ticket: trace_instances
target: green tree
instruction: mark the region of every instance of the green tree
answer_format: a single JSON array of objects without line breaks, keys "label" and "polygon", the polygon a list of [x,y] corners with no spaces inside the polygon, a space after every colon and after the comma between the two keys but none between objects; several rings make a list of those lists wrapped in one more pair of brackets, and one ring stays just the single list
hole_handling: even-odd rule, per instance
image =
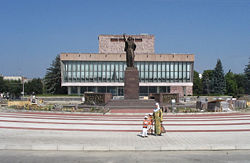
[{"label": "green tree", "polygon": [[22,90],[22,84],[20,80],[16,81],[17,80],[8,80],[4,81],[6,82],[6,92],[9,92],[10,98],[16,98],[20,97]]},{"label": "green tree", "polygon": [[65,87],[61,87],[61,70],[60,57],[58,54],[53,62],[52,61],[51,67],[47,68],[47,70],[44,81],[45,83],[46,93],[53,94],[66,94],[67,91]]},{"label": "green tree", "polygon": [[234,74],[234,77],[237,84],[237,96],[244,94],[246,91],[245,90],[245,86],[247,82],[246,83],[246,79],[245,74]]},{"label": "green tree", "polygon": [[225,76],[226,86],[226,94],[232,96],[236,97],[238,93],[238,88],[235,76],[232,72],[229,71]]},{"label": "green tree", "polygon": [[6,90],[6,88],[5,81],[4,81],[2,76],[0,76],[0,93],[7,91]]},{"label": "green tree", "polygon": [[212,85],[213,81],[213,70],[205,70],[202,75],[202,90],[203,94],[205,94],[210,95],[213,91],[214,87],[213,89],[213,83]]},{"label": "green tree", "polygon": [[245,78],[246,81],[245,86],[245,92],[246,94],[250,94],[250,57],[248,63],[246,66],[244,70]]},{"label": "green tree", "polygon": [[39,78],[36,78],[32,79],[33,80],[27,82],[26,84],[25,82],[25,93],[28,94],[32,94],[34,92],[36,94],[42,94],[43,92],[43,84],[41,79]]},{"label": "green tree", "polygon": [[196,71],[194,71],[193,86],[193,93],[196,95],[201,95],[202,93],[202,81],[199,77],[199,73]]},{"label": "green tree", "polygon": [[216,66],[214,70],[213,77],[213,84],[214,92],[213,92],[214,94],[223,95],[225,93],[226,89],[226,84],[225,80],[224,73],[220,59],[218,59],[217,62]]}]

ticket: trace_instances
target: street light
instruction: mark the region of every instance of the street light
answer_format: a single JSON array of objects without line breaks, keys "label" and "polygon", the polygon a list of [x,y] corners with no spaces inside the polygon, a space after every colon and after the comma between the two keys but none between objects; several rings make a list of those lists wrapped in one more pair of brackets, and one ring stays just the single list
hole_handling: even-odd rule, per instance
[{"label": "street light", "polygon": [[22,77],[22,85],[23,89],[22,87],[23,91],[22,89],[23,98],[24,100],[24,77]]}]

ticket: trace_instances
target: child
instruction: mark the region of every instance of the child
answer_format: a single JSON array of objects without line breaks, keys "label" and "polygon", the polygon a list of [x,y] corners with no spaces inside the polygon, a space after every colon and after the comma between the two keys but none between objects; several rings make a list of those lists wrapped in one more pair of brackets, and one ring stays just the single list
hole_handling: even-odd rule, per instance
[{"label": "child", "polygon": [[148,118],[146,115],[144,118],[143,125],[142,136],[143,138],[149,136],[147,134],[148,122]]},{"label": "child", "polygon": [[148,115],[148,132],[151,136],[153,133],[153,122],[152,115],[154,114],[150,113]]}]

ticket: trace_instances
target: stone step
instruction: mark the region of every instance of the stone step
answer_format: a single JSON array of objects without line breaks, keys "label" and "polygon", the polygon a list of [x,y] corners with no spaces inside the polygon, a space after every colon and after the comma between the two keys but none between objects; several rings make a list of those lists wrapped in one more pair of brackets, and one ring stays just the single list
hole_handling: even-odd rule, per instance
[{"label": "stone step", "polygon": [[122,109],[151,109],[155,107],[155,100],[112,100],[107,103],[105,107],[111,108],[115,109],[113,108]]}]

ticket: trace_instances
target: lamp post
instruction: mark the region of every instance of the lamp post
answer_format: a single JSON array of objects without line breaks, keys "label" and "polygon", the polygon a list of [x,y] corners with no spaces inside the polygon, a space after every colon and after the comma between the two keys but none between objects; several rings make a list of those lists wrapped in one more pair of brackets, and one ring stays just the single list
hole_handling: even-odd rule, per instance
[{"label": "lamp post", "polygon": [[22,88],[23,100],[24,98],[24,77],[22,77]]}]

